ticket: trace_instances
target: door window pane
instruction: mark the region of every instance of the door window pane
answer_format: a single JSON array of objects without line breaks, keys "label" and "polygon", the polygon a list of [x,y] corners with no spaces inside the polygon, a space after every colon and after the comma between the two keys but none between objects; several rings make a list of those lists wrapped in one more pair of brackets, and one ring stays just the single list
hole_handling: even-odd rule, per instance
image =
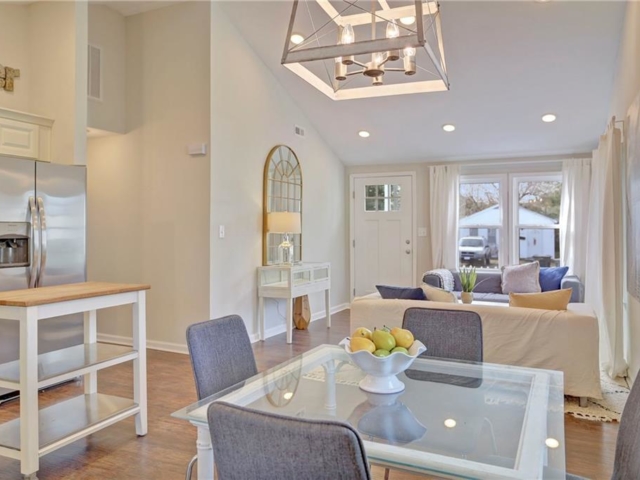
[{"label": "door window pane", "polygon": [[519,264],[526,263],[535,261],[539,261],[541,267],[551,267],[560,266],[560,233],[558,229],[550,228],[521,228],[519,231]]},{"label": "door window pane", "polygon": [[459,262],[460,266],[473,266],[487,268],[499,268],[498,256],[499,252],[499,229],[494,227],[487,226],[487,227],[470,228],[459,228],[459,241],[458,246]]},{"label": "door window pane", "polygon": [[381,185],[369,185],[365,186],[365,211],[370,212],[381,212],[400,211],[401,207],[401,189],[400,185],[385,184]]}]

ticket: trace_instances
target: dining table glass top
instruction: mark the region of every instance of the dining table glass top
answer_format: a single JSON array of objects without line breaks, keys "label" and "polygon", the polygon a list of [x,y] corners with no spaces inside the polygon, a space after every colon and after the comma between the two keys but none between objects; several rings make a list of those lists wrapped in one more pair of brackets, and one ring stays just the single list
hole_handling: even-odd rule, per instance
[{"label": "dining table glass top", "polygon": [[404,391],[394,394],[372,394],[361,390],[357,384],[367,375],[351,362],[348,354],[339,346],[323,345],[172,414],[201,427],[207,425],[207,408],[213,401],[222,401],[266,412],[309,419],[328,419],[347,422],[358,431],[364,442],[367,455],[371,463],[419,472],[466,478],[517,478],[525,480],[565,478],[564,411],[563,376],[561,372],[491,364],[477,364],[430,358],[418,358],[408,370],[397,376],[406,386]]}]

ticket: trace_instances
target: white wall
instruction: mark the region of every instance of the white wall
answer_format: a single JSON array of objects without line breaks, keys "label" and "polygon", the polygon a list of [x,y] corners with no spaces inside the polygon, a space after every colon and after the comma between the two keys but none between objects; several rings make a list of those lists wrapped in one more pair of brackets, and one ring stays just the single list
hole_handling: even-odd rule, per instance
[{"label": "white wall", "polygon": [[0,107],[23,111],[27,111],[29,107],[29,82],[31,75],[29,60],[29,11],[28,6],[17,4],[0,4],[0,65],[21,69],[21,77],[15,81],[14,93],[0,89]]},{"label": "white wall", "polygon": [[87,28],[88,10],[86,2],[56,2],[42,1],[29,4],[29,57],[30,61],[29,96],[29,112],[39,114],[55,120],[52,133],[52,161],[56,163],[69,164],[86,164],[87,96],[86,92],[87,72]]},{"label": "white wall", "polygon": [[[624,25],[618,55],[618,61],[611,103],[611,114],[623,121],[626,117],[627,111],[634,99],[640,92],[640,2],[628,2]],[[640,369],[640,302],[629,295],[626,311],[629,325],[629,347],[628,358],[631,378],[635,379]]]},{"label": "white wall", "polygon": [[88,127],[114,133],[125,133],[126,129],[125,105],[126,55],[125,17],[105,5],[91,4],[89,8],[88,17],[89,30],[88,34],[89,44],[101,48],[102,70],[102,100],[88,99]]},{"label": "white wall", "polygon": [[[207,142],[210,134],[209,112],[209,3],[186,2],[126,18],[126,74],[127,134],[89,139],[88,159],[88,275],[90,280],[149,283],[152,287],[147,300],[148,337],[151,346],[185,351],[185,331],[188,324],[209,319],[209,198],[210,156],[189,157],[185,147],[191,142]],[[121,310],[99,312],[99,332],[103,338],[131,337],[130,312]]]},{"label": "white wall", "polygon": [[[234,313],[243,316],[251,335],[257,333],[256,312],[257,306],[256,267],[262,264],[262,216],[263,170],[267,154],[274,145],[286,144],[296,152],[301,164],[303,176],[303,261],[330,261],[332,265],[332,306],[348,303],[348,269],[344,187],[344,166],[315,130],[287,93],[241,36],[218,6],[213,2],[211,21],[211,92],[211,142],[212,146],[211,191],[211,317]],[[272,301],[268,304],[267,328],[284,328],[284,320]],[[310,299],[313,313],[322,310],[321,297],[315,295]],[[302,139],[294,135],[294,124],[306,128],[306,137]],[[226,225],[226,239],[218,239],[218,225]]]}]

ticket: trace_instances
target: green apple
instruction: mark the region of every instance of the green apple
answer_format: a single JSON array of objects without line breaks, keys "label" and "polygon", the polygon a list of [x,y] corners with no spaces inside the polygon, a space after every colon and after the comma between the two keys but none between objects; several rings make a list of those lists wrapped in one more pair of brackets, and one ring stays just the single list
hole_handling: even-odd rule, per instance
[{"label": "green apple", "polygon": [[378,349],[372,353],[374,354],[372,355],[379,357],[386,357],[390,355],[390,353],[388,350],[382,349]]},{"label": "green apple", "polygon": [[403,347],[397,346],[399,347],[395,347],[391,352],[392,353],[404,353],[408,355],[409,355],[409,353],[407,349]]},{"label": "green apple", "polygon": [[396,346],[396,341],[394,337],[390,333],[383,330],[375,329],[372,335],[372,339],[376,347],[376,349],[380,349],[389,351],[393,350]]}]

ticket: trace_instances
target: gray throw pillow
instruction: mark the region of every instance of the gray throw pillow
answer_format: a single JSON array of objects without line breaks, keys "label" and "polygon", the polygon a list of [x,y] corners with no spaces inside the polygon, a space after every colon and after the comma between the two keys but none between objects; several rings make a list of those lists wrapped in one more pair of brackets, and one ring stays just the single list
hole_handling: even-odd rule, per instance
[{"label": "gray throw pillow", "polygon": [[540,293],[541,289],[539,281],[540,266],[538,261],[526,264],[502,267],[502,294],[515,293]]}]

